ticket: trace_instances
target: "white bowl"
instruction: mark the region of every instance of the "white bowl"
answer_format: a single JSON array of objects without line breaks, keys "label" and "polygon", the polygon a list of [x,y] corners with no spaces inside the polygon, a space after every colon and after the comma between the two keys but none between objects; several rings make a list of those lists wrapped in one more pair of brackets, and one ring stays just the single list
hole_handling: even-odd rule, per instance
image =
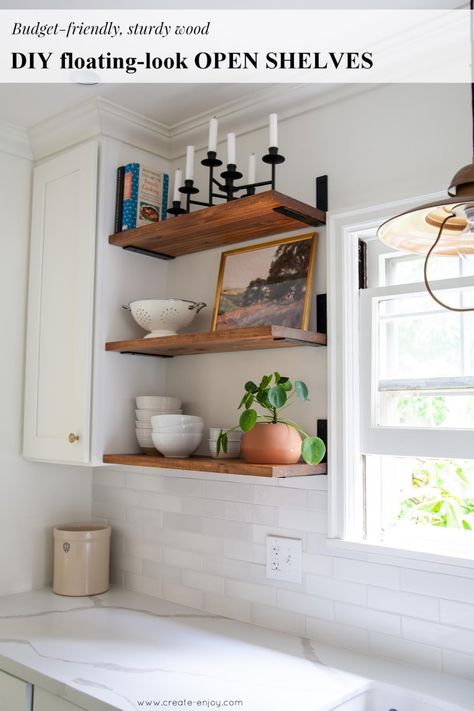
[{"label": "white bowl", "polygon": [[204,427],[204,423],[185,423],[180,425],[160,426],[153,426],[151,431],[158,433],[203,433]]},{"label": "white bowl", "polygon": [[160,433],[152,432],[152,440],[155,447],[166,457],[186,458],[196,450],[202,441],[202,433]]},{"label": "white bowl", "polygon": [[152,438],[151,434],[147,435],[139,434],[141,433],[136,433],[136,436],[138,443],[141,447],[145,447],[149,448],[155,446],[153,441]]},{"label": "white bowl", "polygon": [[225,452],[221,449],[220,453],[217,455],[217,441],[213,441],[209,440],[209,448],[211,456],[214,458],[230,459],[239,458],[240,454],[240,442],[228,442],[227,452]]},{"label": "white bowl", "polygon": [[176,409],[181,408],[182,403],[179,398],[168,396],[136,396],[136,405],[138,409],[155,409],[172,408]]},{"label": "white bowl", "polygon": [[189,325],[192,321],[197,313],[207,305],[203,302],[199,303],[192,301],[180,299],[146,299],[131,302],[126,309],[130,311],[135,321],[145,330],[151,332],[144,338],[150,338],[175,335],[181,329]]},{"label": "white bowl", "polygon": [[[242,437],[243,433],[240,429],[229,433],[228,433],[227,437],[229,442],[234,441],[240,441]],[[211,427],[209,430],[209,439],[217,441],[220,431],[225,428],[218,428]]]},{"label": "white bowl", "polygon": [[189,415],[156,415],[151,418],[151,423],[154,428],[178,425],[185,424],[202,424],[203,420],[201,417]]},{"label": "white bowl", "polygon": [[182,414],[182,408],[178,409],[171,409],[167,410],[149,409],[151,410],[141,409],[135,410],[135,416],[137,421],[150,421],[152,417],[156,415],[167,414]]}]

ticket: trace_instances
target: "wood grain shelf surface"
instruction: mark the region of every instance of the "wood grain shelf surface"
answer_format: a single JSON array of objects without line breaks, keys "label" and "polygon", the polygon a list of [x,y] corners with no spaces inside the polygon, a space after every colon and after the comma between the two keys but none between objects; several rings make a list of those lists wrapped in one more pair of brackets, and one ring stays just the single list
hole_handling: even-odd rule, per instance
[{"label": "wood grain shelf surface", "polygon": [[183,215],[113,235],[109,237],[109,243],[125,248],[133,248],[171,257],[175,257],[286,232],[300,228],[305,224],[315,227],[326,223],[326,215],[323,211],[275,191],[272,190],[199,210]]},{"label": "wood grain shelf surface", "polygon": [[264,326],[199,333],[181,334],[174,336],[169,336],[119,341],[106,342],[106,351],[147,355],[166,356],[188,355],[214,353],[301,346],[309,346],[316,347],[326,345],[326,335],[314,332],[279,326]]},{"label": "wood grain shelf surface", "polygon": [[186,458],[174,458],[144,454],[106,454],[103,458],[104,463],[120,465],[156,468],[161,468],[221,474],[230,474],[279,478],[303,476],[325,475],[327,471],[326,464],[312,465],[301,463],[290,465],[249,464],[240,459],[217,459],[209,457],[197,456]]}]

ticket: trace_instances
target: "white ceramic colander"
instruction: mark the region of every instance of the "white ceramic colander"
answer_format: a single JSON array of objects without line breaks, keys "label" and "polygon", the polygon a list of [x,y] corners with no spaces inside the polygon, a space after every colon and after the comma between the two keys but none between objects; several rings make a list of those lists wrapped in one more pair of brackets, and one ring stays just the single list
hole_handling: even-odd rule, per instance
[{"label": "white ceramic colander", "polygon": [[176,335],[179,330],[189,325],[193,320],[196,314],[200,312],[206,305],[205,303],[181,299],[145,299],[131,302],[122,308],[130,311],[135,321],[144,329],[151,332],[143,338],[150,338]]}]

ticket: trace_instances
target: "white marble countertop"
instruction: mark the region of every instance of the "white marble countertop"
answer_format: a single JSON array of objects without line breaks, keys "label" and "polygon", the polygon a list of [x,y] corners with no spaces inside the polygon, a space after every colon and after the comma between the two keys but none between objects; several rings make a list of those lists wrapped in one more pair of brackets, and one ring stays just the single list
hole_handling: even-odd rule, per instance
[{"label": "white marble countertop", "polygon": [[141,708],[140,701],[161,702],[149,705],[173,708],[205,709],[223,707],[225,701],[242,701],[242,711],[326,711],[376,680],[405,687],[470,709],[474,708],[474,683],[469,681],[349,652],[295,637],[204,613],[136,593],[115,589],[103,595],[87,598],[62,598],[47,590],[0,597],[0,669],[24,679],[90,711],[133,710]]}]

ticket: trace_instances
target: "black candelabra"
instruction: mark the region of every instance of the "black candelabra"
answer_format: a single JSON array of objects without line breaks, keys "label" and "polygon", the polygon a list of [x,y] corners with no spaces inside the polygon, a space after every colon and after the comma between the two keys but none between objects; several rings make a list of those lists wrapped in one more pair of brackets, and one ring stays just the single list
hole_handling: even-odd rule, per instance
[{"label": "black candelabra", "polygon": [[[177,216],[189,213],[191,205],[198,205],[204,207],[212,207],[215,199],[221,199],[227,202],[249,196],[254,195],[257,187],[270,186],[274,191],[276,180],[276,166],[284,162],[286,158],[278,152],[278,147],[273,146],[268,148],[268,153],[262,157],[262,161],[271,166],[271,178],[265,181],[236,185],[236,181],[240,180],[243,176],[234,163],[227,164],[226,169],[220,175],[222,182],[216,179],[213,171],[224,163],[218,159],[216,151],[208,151],[206,158],[202,160],[201,164],[209,169],[208,190],[208,202],[193,199],[192,196],[198,194],[199,190],[191,179],[186,179],[183,185],[179,187],[179,192],[186,196],[186,206],[184,210],[181,206],[181,202],[173,200],[172,207],[168,208],[167,213]],[[244,192],[241,196],[236,194]]]}]

